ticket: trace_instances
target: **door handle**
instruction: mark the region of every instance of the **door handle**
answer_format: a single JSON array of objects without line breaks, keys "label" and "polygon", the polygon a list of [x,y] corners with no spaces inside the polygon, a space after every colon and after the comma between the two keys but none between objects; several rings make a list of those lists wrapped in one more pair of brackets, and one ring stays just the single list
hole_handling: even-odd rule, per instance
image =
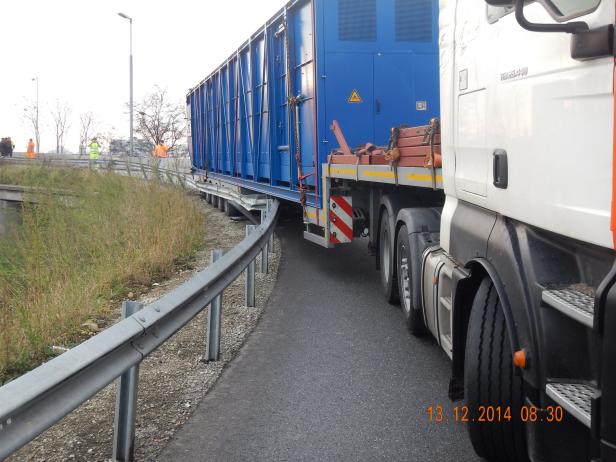
[{"label": "door handle", "polygon": [[507,152],[502,149],[496,149],[493,153],[493,185],[498,188],[502,189],[506,189],[508,185],[508,169]]},{"label": "door handle", "polygon": [[375,102],[375,108],[376,114],[380,114],[381,110],[381,103],[379,99],[376,99]]}]

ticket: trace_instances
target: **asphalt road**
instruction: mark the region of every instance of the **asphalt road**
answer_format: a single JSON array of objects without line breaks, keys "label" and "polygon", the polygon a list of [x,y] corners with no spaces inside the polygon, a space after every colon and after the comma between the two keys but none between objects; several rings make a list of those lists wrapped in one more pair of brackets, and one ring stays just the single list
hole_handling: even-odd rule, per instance
[{"label": "asphalt road", "polygon": [[[164,461],[238,460],[336,460],[477,461],[462,423],[453,422],[453,405],[447,397],[450,362],[432,339],[411,337],[405,329],[400,309],[385,302],[381,294],[373,257],[368,257],[365,241],[328,250],[303,240],[300,228],[288,225],[278,228],[284,251],[279,277],[263,317],[244,347],[197,409],[193,417],[176,435],[159,459]],[[447,422],[429,422],[427,407],[442,405]]]}]

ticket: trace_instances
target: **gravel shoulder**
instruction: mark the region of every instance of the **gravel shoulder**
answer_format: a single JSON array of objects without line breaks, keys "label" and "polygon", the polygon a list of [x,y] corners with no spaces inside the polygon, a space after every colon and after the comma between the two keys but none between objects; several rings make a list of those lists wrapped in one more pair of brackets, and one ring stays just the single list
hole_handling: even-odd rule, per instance
[{"label": "gravel shoulder", "polygon": [[[244,307],[244,278],[240,277],[224,291],[221,342],[221,361],[206,364],[202,361],[205,347],[207,308],[142,363],[140,369],[136,432],[135,460],[148,461],[157,460],[158,455],[177,430],[188,420],[198,404],[215,382],[227,364],[238,352],[247,337],[255,326],[272,291],[277,275],[281,250],[280,242],[275,238],[275,253],[269,255],[269,274],[256,273],[256,308]],[[111,384],[58,423],[8,459],[12,462],[25,461],[111,461],[115,384]],[[206,217],[205,248],[197,255],[194,269],[180,271],[171,279],[162,281],[139,300],[145,303],[150,303],[184,282],[209,264],[210,251],[215,248],[229,250],[244,238],[247,221],[234,222],[223,213],[203,202]]]}]

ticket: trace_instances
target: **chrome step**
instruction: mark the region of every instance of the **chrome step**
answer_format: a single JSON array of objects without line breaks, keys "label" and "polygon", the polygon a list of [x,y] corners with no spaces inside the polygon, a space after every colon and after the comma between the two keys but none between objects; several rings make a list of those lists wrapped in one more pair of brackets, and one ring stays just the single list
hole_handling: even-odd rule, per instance
[{"label": "chrome step", "polygon": [[560,405],[573,416],[585,425],[590,428],[591,422],[591,400],[597,390],[588,385],[577,383],[549,383],[546,387],[546,394],[557,403]]},{"label": "chrome step", "polygon": [[573,288],[563,288],[559,289],[547,289],[542,291],[542,301],[573,319],[589,327],[593,328],[594,308],[594,297]]}]

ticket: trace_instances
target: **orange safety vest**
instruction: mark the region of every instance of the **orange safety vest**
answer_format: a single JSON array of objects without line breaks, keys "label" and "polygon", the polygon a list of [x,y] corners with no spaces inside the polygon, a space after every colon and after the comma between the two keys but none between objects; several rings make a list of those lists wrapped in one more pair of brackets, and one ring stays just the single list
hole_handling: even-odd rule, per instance
[{"label": "orange safety vest", "polygon": [[27,158],[35,158],[36,156],[36,154],[34,150],[35,149],[35,145],[33,141],[30,140],[28,143],[27,148],[27,154],[26,152]]},{"label": "orange safety vest", "polygon": [[168,156],[168,148],[167,146],[163,144],[159,144],[158,146],[157,144],[154,150],[154,156],[158,158],[167,158]]}]

